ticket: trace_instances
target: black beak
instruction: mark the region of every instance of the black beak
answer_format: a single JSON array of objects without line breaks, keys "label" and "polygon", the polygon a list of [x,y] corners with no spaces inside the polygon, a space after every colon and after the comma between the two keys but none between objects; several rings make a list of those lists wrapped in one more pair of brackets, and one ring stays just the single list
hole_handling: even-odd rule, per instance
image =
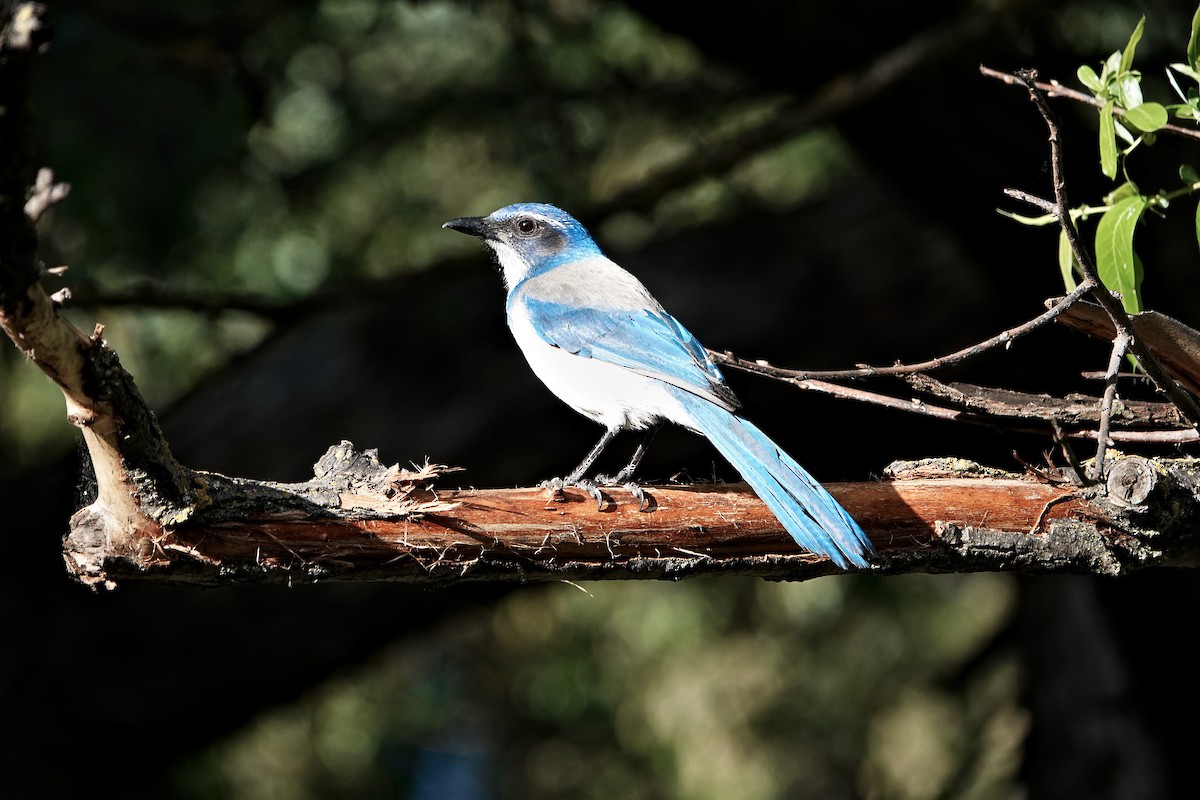
[{"label": "black beak", "polygon": [[485,238],[488,232],[488,228],[486,222],[486,218],[480,217],[464,217],[450,220],[444,223],[442,227],[481,238]]}]

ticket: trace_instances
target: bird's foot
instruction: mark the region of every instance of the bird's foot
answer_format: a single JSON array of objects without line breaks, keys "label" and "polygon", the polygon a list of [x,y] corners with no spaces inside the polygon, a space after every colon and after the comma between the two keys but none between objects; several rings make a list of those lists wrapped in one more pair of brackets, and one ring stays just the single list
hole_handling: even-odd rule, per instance
[{"label": "bird's foot", "polygon": [[603,511],[606,501],[612,502],[601,490],[597,483],[585,478],[564,479],[556,477],[543,482],[539,485],[550,490],[555,499],[564,499],[563,489],[568,486],[582,489],[597,501],[597,511]]},{"label": "bird's foot", "polygon": [[656,510],[657,504],[653,496],[635,481],[630,480],[631,474],[624,470],[614,476],[596,475],[596,483],[605,487],[621,486],[631,493],[638,501],[638,512],[647,512]]}]

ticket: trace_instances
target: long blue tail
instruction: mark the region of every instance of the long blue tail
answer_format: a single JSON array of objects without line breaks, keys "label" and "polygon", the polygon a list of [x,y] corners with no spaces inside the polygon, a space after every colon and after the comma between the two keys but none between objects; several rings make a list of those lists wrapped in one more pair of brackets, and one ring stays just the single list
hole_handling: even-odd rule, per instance
[{"label": "long blue tail", "polygon": [[677,396],[688,412],[697,431],[705,435],[751,486],[800,546],[815,553],[826,556],[843,568],[850,564],[860,567],[869,566],[864,555],[873,552],[873,547],[861,528],[831,495],[798,464],[753,424],[709,401],[684,391],[678,391]]}]

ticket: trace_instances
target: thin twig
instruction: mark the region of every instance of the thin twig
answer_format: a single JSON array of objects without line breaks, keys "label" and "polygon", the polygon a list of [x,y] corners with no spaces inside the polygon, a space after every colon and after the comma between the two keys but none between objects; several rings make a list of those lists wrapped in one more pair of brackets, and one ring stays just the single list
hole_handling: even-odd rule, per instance
[{"label": "thin twig", "polygon": [[1103,480],[1105,472],[1105,457],[1109,441],[1109,432],[1113,402],[1116,396],[1117,378],[1121,363],[1129,346],[1131,337],[1128,331],[1119,331],[1114,340],[1105,381],[1105,390],[1101,405],[1101,415],[1097,435],[1097,455],[1090,474],[1097,481]]},{"label": "thin twig", "polygon": [[[1093,95],[1064,86],[1056,80],[1045,82],[1033,80],[1031,84],[1051,97],[1062,97],[1101,109],[1106,104],[1103,100]],[[1017,76],[980,65],[980,73],[986,77],[997,79],[1009,85],[1019,84],[1026,85]],[[1158,130],[1193,139],[1200,139],[1200,130],[1186,128],[1168,123]],[[1122,117],[1126,115],[1126,110],[1114,104],[1113,113]]]},{"label": "thin twig", "polygon": [[1094,287],[1095,283],[1085,279],[1074,291],[1062,298],[1041,315],[1020,325],[1002,332],[988,339],[950,354],[914,364],[896,364],[889,366],[862,366],[852,369],[830,370],[794,370],[772,366],[764,361],[748,361],[728,352],[707,351],[718,364],[740,370],[788,381],[816,379],[849,379],[888,375],[901,375],[922,372],[957,363],[978,355],[1001,345],[1006,346],[1016,339],[1052,321]]},{"label": "thin twig", "polygon": [[951,408],[931,404],[915,399],[904,399],[866,390],[820,380],[796,378],[788,381],[798,388],[805,391],[811,391],[843,399],[854,400],[870,404],[950,421],[962,421],[966,418],[974,418],[965,421],[976,421],[980,424],[994,424],[986,422],[983,416]]},{"label": "thin twig", "polygon": [[[915,398],[902,398],[816,379],[788,379],[788,383],[803,391],[810,391],[838,398],[856,401],[933,418],[1019,432],[1042,434],[1047,433],[1047,425],[1031,420],[1024,423],[1014,423],[1003,417],[985,412],[967,411],[934,404]],[[1114,442],[1130,442],[1176,444],[1200,441],[1200,434],[1194,429],[1179,430],[1109,430],[1108,439]],[[1095,439],[1099,433],[1093,429],[1080,429],[1060,434],[1072,438]],[[1050,419],[1052,426],[1057,420]]]},{"label": "thin twig", "polygon": [[[1174,430],[1122,431],[1111,431],[1108,438],[1112,442],[1122,442],[1144,444],[1186,444],[1200,441],[1200,432],[1195,429]],[[1075,438],[1097,438],[1097,432],[1092,430],[1085,430],[1068,434]]]},{"label": "thin twig", "polygon": [[1047,126],[1051,150],[1051,166],[1055,201],[1053,212],[1070,244],[1077,262],[1076,266],[1083,278],[1091,281],[1098,289],[1092,293],[1112,319],[1118,335],[1124,334],[1130,337],[1130,347],[1137,356],[1143,369],[1193,425],[1200,425],[1200,406],[1193,397],[1181,388],[1144,344],[1132,336],[1132,321],[1122,305],[1116,300],[1111,292],[1103,288],[1090,254],[1084,246],[1070,215],[1062,164],[1062,151],[1057,120],[1044,95],[1034,82],[1035,74],[1030,72],[1013,75],[1014,82],[1025,87]]},{"label": "thin twig", "polygon": [[1085,481],[1086,472],[1074,451],[1067,436],[1059,420],[1050,420],[1054,438],[1059,447],[1061,453],[1067,462],[1074,475],[1075,482],[1081,484]]},{"label": "thin twig", "polygon": [[1055,505],[1075,499],[1076,495],[1071,491],[1057,497],[1052,498],[1045,503],[1034,524],[1029,532],[1031,536],[1039,533],[1050,509]]},{"label": "thin twig", "polygon": [[69,184],[55,182],[52,170],[43,167],[38,172],[29,197],[25,204],[24,211],[28,218],[36,224],[49,208],[66,198],[71,190]]}]

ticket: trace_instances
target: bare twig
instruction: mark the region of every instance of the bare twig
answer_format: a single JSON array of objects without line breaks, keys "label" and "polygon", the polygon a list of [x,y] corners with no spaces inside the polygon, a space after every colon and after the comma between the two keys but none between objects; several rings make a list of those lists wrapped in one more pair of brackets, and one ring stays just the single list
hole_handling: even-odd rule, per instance
[{"label": "bare twig", "polygon": [[[1060,397],[985,386],[962,382],[944,383],[924,374],[905,377],[906,383],[915,390],[947,401],[957,407],[991,416],[1041,422],[1049,421],[1076,428],[1100,422],[1102,398],[1077,394]],[[1113,410],[1112,423],[1123,428],[1153,429],[1188,427],[1177,408],[1172,403],[1130,400],[1122,402],[1119,415]]]},{"label": "bare twig", "polygon": [[896,364],[889,366],[862,366],[852,369],[830,370],[794,370],[772,366],[764,361],[748,361],[729,352],[707,351],[718,364],[753,373],[788,381],[814,379],[848,379],[890,375],[903,375],[924,372],[960,362],[1002,345],[1007,346],[1016,339],[1052,321],[1097,285],[1093,282],[1085,279],[1074,291],[1059,300],[1044,313],[1020,325],[1002,332],[988,339],[950,354],[914,364]]},{"label": "bare twig", "polygon": [[810,391],[843,399],[847,399],[925,416],[951,421],[962,421],[985,425],[995,425],[983,415],[978,415],[956,409],[930,404],[915,398],[905,399],[821,380],[796,378],[787,381],[802,391]]},{"label": "bare twig", "polygon": [[[1108,438],[1110,442],[1119,442],[1143,444],[1186,444],[1200,441],[1200,432],[1195,429],[1177,430],[1154,430],[1110,431]],[[1071,437],[1092,439],[1097,437],[1097,431],[1087,430],[1070,433]]]},{"label": "bare twig", "polygon": [[1097,436],[1097,455],[1091,471],[1091,477],[1098,481],[1103,480],[1105,471],[1105,457],[1109,441],[1109,433],[1113,403],[1116,395],[1117,377],[1122,360],[1130,343],[1131,336],[1128,331],[1120,331],[1114,340],[1105,380],[1105,391],[1101,405],[1101,414]]},{"label": "bare twig", "polygon": [[1084,481],[1086,473],[1060,423],[1056,420],[1051,420],[1054,438],[1061,452],[1074,476],[1074,482],[1081,485]]},{"label": "bare twig", "polygon": [[[1064,86],[1055,79],[1048,82],[1036,81],[1023,82],[1015,75],[979,65],[980,73],[986,77],[993,78],[1010,85],[1027,85],[1031,84],[1051,97],[1062,97],[1101,109],[1106,103],[1093,95]],[[1186,128],[1168,123],[1158,130],[1193,139],[1200,139],[1200,130]],[[1124,118],[1126,113],[1125,109],[1114,106],[1113,113]]]},{"label": "bare twig", "polygon": [[25,214],[32,222],[37,222],[50,207],[64,199],[70,192],[69,184],[55,182],[53,172],[47,168],[43,168],[38,171],[34,185],[24,208]]},{"label": "bare twig", "polygon": [[[792,379],[787,381],[799,389],[943,420],[1022,432],[1043,434],[1053,431],[1054,423],[1058,422],[1053,415],[1053,405],[1075,405],[1071,402],[1049,397],[1041,398],[1047,411],[1036,417],[1031,417],[1015,406],[1006,413],[997,413],[995,406],[981,410],[963,410],[934,404],[915,398],[901,398],[830,382],[812,379]],[[1109,430],[1108,439],[1115,442],[1164,443],[1186,443],[1200,440],[1200,433],[1191,428],[1182,430]],[[1093,439],[1098,436],[1095,429],[1079,429],[1062,433],[1072,438]],[[1011,418],[1024,418],[1022,422],[1013,423]],[[1093,403],[1094,410],[1099,403]]]}]

